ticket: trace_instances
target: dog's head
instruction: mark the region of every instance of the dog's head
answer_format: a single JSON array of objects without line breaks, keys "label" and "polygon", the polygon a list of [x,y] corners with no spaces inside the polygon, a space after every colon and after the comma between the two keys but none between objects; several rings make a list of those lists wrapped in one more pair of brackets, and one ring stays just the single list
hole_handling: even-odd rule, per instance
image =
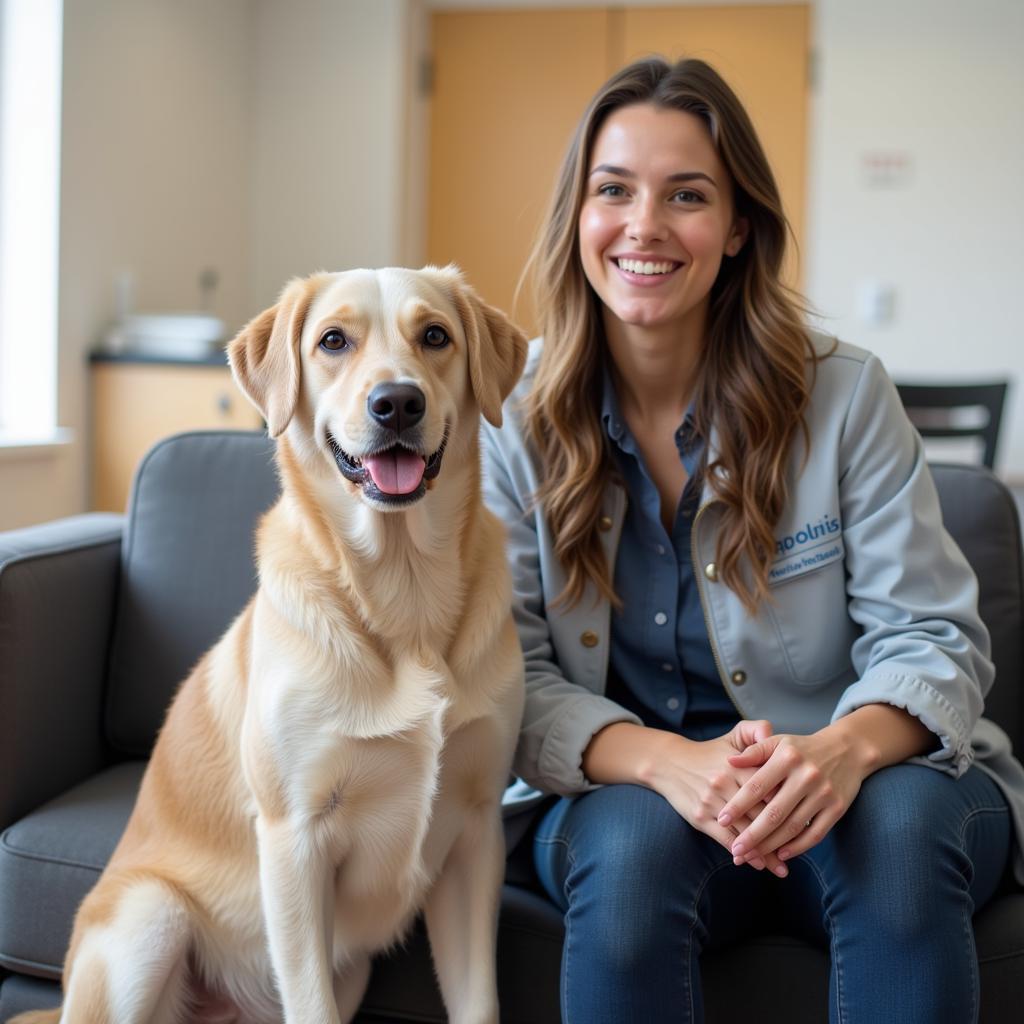
[{"label": "dog's head", "polygon": [[236,382],[264,415],[273,438],[285,433],[303,455],[330,465],[349,488],[374,507],[386,510],[401,509],[421,499],[441,472],[445,456],[467,457],[475,440],[478,414],[500,426],[502,404],[522,372],[526,355],[526,337],[499,311],[481,301],[454,267],[416,270],[391,268],[316,275],[289,283],[277,304],[251,321],[227,347]]}]

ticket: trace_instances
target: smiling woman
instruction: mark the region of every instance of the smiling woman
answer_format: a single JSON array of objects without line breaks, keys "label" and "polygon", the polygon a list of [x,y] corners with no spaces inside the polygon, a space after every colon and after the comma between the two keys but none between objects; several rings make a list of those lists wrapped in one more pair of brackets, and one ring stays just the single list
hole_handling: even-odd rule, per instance
[{"label": "smiling woman", "polygon": [[800,299],[782,284],[788,230],[775,180],[749,118],[725,81],[703,61],[646,59],[625,67],[598,91],[579,123],[532,260],[542,329],[502,431],[485,430],[487,497],[508,528],[517,624],[526,661],[527,697],[515,768],[524,781],[563,798],[546,804],[531,840],[538,879],[567,918],[562,973],[563,1019],[594,1023],[702,1020],[701,952],[755,930],[792,932],[829,950],[831,961],[829,1018],[854,1023],[976,1020],[978,964],[968,920],[994,894],[1011,854],[1011,808],[1024,809],[1024,785],[1003,733],[993,749],[973,736],[993,673],[972,570],[942,531],[936,492],[918,439],[877,357],[807,328]]}]

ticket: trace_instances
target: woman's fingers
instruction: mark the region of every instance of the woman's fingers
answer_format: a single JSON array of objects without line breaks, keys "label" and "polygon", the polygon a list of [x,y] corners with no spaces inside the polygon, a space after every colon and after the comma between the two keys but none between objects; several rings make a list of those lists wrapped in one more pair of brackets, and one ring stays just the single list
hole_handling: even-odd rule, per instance
[{"label": "woman's fingers", "polygon": [[[745,855],[756,854],[763,856],[776,848],[765,845],[768,838],[777,832],[793,826],[797,819],[793,813],[805,796],[799,784],[792,781],[783,786],[773,799],[766,803],[763,810],[756,816],[751,825],[740,834],[732,845],[731,850],[737,863],[744,863]],[[787,840],[795,837],[792,833],[786,836]]]},{"label": "woman's fingers", "polygon": [[[734,796],[730,798],[719,813],[718,820],[721,825],[728,825],[740,815],[748,815],[755,806],[766,801],[769,793],[781,786],[789,774],[790,766],[785,758],[769,755],[767,761],[742,784]],[[735,760],[747,756],[746,750],[743,754],[728,757],[730,764],[735,764]],[[774,737],[756,746],[763,747],[777,742]],[[734,765],[739,768],[745,765]]]},{"label": "woman's fingers", "polygon": [[784,862],[807,851],[822,841],[841,816],[833,809],[828,807],[816,808],[815,801],[807,800],[797,807],[790,821],[764,840],[753,854],[760,860],[764,850],[771,850]]},{"label": "woman's fingers", "polygon": [[[787,877],[788,869],[776,852],[771,851],[762,857],[758,851],[753,851],[744,862],[758,870],[768,869],[780,877]],[[727,828],[721,828],[722,837],[714,836],[724,848],[730,851],[737,835],[752,824],[752,819],[744,816]]]},{"label": "woman's fingers", "polygon": [[743,752],[748,748],[769,738],[773,732],[773,727],[771,722],[767,720],[741,720],[733,729],[730,737],[738,753]]}]

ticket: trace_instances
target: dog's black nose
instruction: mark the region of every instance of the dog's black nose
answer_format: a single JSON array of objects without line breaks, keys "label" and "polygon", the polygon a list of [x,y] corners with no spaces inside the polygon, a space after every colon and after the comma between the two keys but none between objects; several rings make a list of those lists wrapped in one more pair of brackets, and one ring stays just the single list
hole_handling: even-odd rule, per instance
[{"label": "dog's black nose", "polygon": [[369,394],[367,401],[370,416],[382,426],[401,434],[404,430],[419,423],[423,417],[426,406],[425,396],[420,388],[413,384],[389,382],[377,385]]}]

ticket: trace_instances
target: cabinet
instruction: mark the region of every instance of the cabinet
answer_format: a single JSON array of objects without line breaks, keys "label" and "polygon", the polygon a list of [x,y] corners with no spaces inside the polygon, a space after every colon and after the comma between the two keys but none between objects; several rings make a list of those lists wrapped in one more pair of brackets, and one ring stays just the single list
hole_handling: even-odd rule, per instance
[{"label": "cabinet", "polygon": [[206,362],[159,360],[140,357],[95,355],[91,361],[92,460],[92,507],[97,510],[124,511],[133,474],[144,453],[158,440],[173,433],[196,429],[258,429],[264,425],[259,413],[235,385],[230,370],[220,358]]}]

